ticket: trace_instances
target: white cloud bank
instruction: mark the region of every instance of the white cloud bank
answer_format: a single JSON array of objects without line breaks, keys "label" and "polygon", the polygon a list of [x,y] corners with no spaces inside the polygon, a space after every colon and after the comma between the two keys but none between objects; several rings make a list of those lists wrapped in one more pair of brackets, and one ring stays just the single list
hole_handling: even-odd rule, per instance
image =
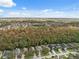
[{"label": "white cloud bank", "polygon": [[15,11],[11,11],[7,13],[7,17],[41,17],[54,18],[79,18],[79,11],[55,11],[51,9],[39,10],[29,10],[25,9],[27,10],[23,9],[25,10],[21,10],[17,11],[19,10]]},{"label": "white cloud bank", "polygon": [[14,0],[0,0],[0,6],[5,7],[9,7],[16,6],[16,4],[12,1]]}]

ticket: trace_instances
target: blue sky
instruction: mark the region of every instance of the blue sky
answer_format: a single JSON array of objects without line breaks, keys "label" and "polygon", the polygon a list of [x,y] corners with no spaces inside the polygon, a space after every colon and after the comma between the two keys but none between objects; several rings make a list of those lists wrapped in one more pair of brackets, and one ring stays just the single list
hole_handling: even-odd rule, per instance
[{"label": "blue sky", "polygon": [[54,18],[52,17],[56,18],[54,17],[58,18],[62,18],[60,17],[65,18],[79,18],[79,0],[0,0],[0,17],[51,17]]},{"label": "blue sky", "polygon": [[19,6],[23,7],[23,6],[29,9],[54,9],[59,10],[65,8],[70,8],[71,6],[72,10],[74,6],[78,4],[79,4],[79,0],[25,0],[19,1],[21,0],[15,0],[16,4],[17,2],[17,7],[21,7]]}]

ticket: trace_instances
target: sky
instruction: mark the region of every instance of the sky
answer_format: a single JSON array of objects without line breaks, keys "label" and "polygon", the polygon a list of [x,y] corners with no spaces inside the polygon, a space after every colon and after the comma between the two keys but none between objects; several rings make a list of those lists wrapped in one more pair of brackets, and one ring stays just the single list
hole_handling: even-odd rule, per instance
[{"label": "sky", "polygon": [[0,17],[40,17],[55,18],[79,18],[79,0],[0,0]]}]

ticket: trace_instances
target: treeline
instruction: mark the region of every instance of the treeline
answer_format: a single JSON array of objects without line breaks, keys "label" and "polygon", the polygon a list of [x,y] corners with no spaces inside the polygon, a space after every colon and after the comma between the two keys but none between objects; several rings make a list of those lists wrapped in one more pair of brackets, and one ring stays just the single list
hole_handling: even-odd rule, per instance
[{"label": "treeline", "polygon": [[69,43],[74,42],[79,43],[79,29],[75,28],[63,27],[26,27],[28,28],[23,28],[13,29],[7,30],[3,31],[5,30],[0,30],[0,50],[10,49],[21,48],[34,46],[41,45],[52,44],[56,43],[54,44],[59,43]]}]

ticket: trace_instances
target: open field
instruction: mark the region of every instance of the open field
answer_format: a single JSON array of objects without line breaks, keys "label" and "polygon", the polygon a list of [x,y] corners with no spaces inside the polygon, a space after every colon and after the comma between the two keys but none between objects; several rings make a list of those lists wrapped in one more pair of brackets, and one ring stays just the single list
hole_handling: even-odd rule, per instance
[{"label": "open field", "polygon": [[[26,47],[35,46],[49,44],[58,43],[56,44],[61,43],[73,43],[71,42],[79,43],[79,23],[78,21],[74,21],[73,23],[73,19],[69,19],[68,17],[68,19],[62,18],[63,19],[59,18],[53,18],[55,19],[49,18],[33,18],[33,21],[32,18],[1,18],[6,20],[1,20],[0,23],[0,39],[1,37],[0,42],[1,42],[0,47],[3,47],[1,48],[0,48],[1,50],[8,49],[13,49],[19,47],[17,48],[22,48]],[[59,21],[59,20],[63,20],[63,21]],[[68,21],[66,22],[62,22],[64,21]],[[78,20],[77,18],[76,20]]]},{"label": "open field", "polygon": [[[60,56],[62,58],[62,54],[64,54],[65,57],[63,57],[63,59],[67,59],[67,56],[71,55],[70,56],[77,56],[78,57],[79,56],[79,19],[78,18],[74,18],[75,20],[72,19],[70,18],[54,18],[53,20],[52,18],[2,18],[0,22],[0,51],[1,51],[1,54],[11,53],[12,52],[13,53],[13,51],[17,50],[17,51],[21,51],[21,52],[24,51],[24,53],[21,53],[21,54],[19,52],[16,53],[20,54],[20,59],[22,57],[22,58],[25,58],[22,56],[27,55],[25,56],[26,59],[32,59],[33,58],[33,55],[35,59],[36,59],[36,56],[38,56],[37,58],[39,57],[39,55],[41,55],[41,58],[45,58],[45,57],[49,59],[49,57],[51,57],[51,55],[53,55],[53,57],[55,57],[55,56]],[[16,58],[14,58],[14,59],[18,58],[16,57],[17,54],[15,55],[14,56],[12,55],[12,57],[16,57]],[[51,52],[53,54],[49,55],[49,52]],[[57,59],[57,58],[52,58],[52,59]],[[5,59],[2,56],[1,58]],[[22,49],[27,48],[25,50]],[[44,55],[48,55],[48,57]],[[73,55],[73,54],[76,54],[76,55]],[[6,57],[6,58],[9,58],[9,57]],[[32,54],[33,52],[34,54]],[[42,47],[42,48],[39,48]],[[11,51],[11,52],[8,52]],[[65,48],[67,48],[65,49]],[[41,50],[41,49],[43,49]],[[7,52],[5,53],[5,52]],[[40,54],[40,53],[42,53]],[[23,54],[25,54],[23,55]],[[68,55],[66,56],[66,55]],[[12,59],[10,58],[10,59]],[[52,46],[51,45],[52,45]],[[27,51],[26,50],[27,50]],[[33,50],[33,51],[32,51]],[[26,52],[25,52],[26,51]],[[31,51],[31,52],[30,51]],[[29,53],[30,52],[30,53]],[[78,53],[77,53],[78,52]],[[28,54],[27,53],[28,53]],[[71,54],[70,53],[71,53]],[[5,57],[5,56],[4,56]],[[19,58],[19,57],[18,57]],[[27,58],[28,57],[28,58]],[[58,57],[59,58],[59,57]],[[40,58],[39,58],[40,59]],[[70,58],[69,58],[70,59]],[[77,58],[76,59],[77,59]]]}]

